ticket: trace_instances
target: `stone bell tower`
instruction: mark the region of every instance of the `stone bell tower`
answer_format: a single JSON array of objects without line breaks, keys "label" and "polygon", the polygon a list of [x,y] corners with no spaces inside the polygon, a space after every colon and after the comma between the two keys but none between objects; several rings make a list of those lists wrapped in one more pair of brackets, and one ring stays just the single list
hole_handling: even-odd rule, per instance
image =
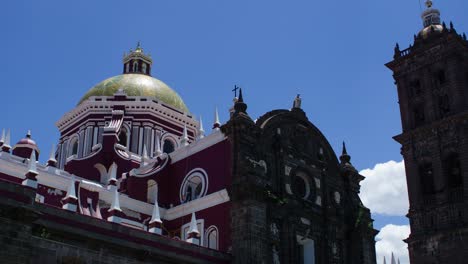
[{"label": "stone bell tower", "polygon": [[432,1],[426,0],[427,9],[422,13],[423,29],[414,37],[414,44],[403,50],[396,44],[394,60],[385,65],[392,70],[398,93],[403,133],[393,138],[402,145],[401,152],[404,158],[410,205],[408,216],[410,220],[411,234],[407,240],[411,263],[464,263],[468,257],[468,52],[468,44],[465,34],[459,35],[450,21],[449,26],[441,22],[439,10],[432,8]]}]

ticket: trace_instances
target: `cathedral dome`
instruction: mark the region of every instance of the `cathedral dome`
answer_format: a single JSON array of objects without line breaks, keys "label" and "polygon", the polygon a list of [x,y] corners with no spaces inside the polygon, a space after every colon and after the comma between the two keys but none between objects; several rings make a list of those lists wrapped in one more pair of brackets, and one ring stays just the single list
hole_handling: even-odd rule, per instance
[{"label": "cathedral dome", "polygon": [[93,96],[113,96],[120,88],[129,96],[140,96],[151,97],[161,102],[184,112],[188,112],[188,109],[180,96],[176,92],[163,82],[148,75],[136,73],[124,74],[115,76],[107,79],[99,83],[90,89],[81,99],[79,103],[80,104],[90,97]]},{"label": "cathedral dome", "polygon": [[31,134],[29,130],[25,138],[20,139],[15,145],[12,150],[13,155],[14,155],[25,158],[29,158],[31,155],[32,151],[35,151],[36,158],[38,158],[40,152],[38,147],[35,141],[31,139]]}]

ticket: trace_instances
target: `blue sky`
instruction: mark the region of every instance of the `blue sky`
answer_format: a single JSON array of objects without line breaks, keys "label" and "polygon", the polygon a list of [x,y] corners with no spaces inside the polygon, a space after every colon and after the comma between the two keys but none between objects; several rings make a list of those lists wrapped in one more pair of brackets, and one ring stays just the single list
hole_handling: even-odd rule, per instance
[{"label": "blue sky", "polygon": [[[0,22],[2,60],[0,64],[1,92],[3,110],[0,127],[12,128],[12,141],[18,141],[30,128],[42,151],[41,161],[45,160],[51,145],[58,140],[58,132],[54,124],[63,114],[72,109],[87,90],[100,81],[121,73],[121,61],[123,52],[135,47],[137,41],[141,41],[145,51],[151,53],[154,61],[153,76],[165,82],[182,96],[192,113],[203,116],[205,127],[210,127],[215,106],[219,107],[222,121],[226,121],[233,94],[231,90],[235,84],[242,86],[249,113],[254,119],[268,111],[279,108],[290,108],[295,94],[300,93],[303,99],[303,107],[311,121],[323,132],[337,153],[341,151],[341,142],[345,140],[354,165],[359,170],[392,160],[401,161],[399,145],[391,139],[401,131],[397,96],[391,73],[383,64],[392,59],[394,46],[397,41],[403,49],[412,43],[413,36],[422,28],[420,17],[421,10],[419,0],[297,1],[255,0],[221,1],[217,0],[181,1],[19,1],[2,2]],[[468,30],[468,2],[464,0],[445,1],[435,0],[435,7],[440,8],[443,21],[453,21],[459,32]],[[404,218],[376,215],[376,226],[380,228],[389,223],[405,224]]]}]

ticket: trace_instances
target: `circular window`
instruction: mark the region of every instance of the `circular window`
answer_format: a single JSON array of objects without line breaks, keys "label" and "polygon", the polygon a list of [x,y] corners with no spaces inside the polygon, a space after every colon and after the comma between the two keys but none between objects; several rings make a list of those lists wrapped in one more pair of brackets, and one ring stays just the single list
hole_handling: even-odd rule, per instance
[{"label": "circular window", "polygon": [[292,181],[292,183],[293,193],[297,196],[303,199],[307,199],[309,197],[310,191],[310,182],[308,177],[305,173],[301,172],[298,172],[297,174],[293,176]]},{"label": "circular window", "polygon": [[168,153],[168,154],[173,152],[175,149],[174,143],[170,140],[169,139],[165,139],[164,142],[163,147],[163,151],[164,153]]},{"label": "circular window", "polygon": [[198,168],[189,172],[183,181],[181,186],[180,193],[180,199],[181,203],[185,203],[199,198],[205,195],[207,191],[208,187],[208,178],[206,173],[202,168]]}]

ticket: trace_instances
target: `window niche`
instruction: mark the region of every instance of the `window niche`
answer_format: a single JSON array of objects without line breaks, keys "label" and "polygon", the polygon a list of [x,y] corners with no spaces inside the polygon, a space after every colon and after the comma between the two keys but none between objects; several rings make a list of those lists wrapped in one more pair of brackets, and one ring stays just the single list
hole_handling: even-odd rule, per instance
[{"label": "window niche", "polygon": [[180,191],[180,199],[181,203],[186,203],[197,199],[207,194],[208,184],[207,175],[205,171],[199,168],[200,169],[195,169],[188,173],[182,183]]},{"label": "window niche", "polygon": [[79,141],[77,135],[70,140],[70,145],[69,143],[70,148],[69,149],[69,153],[68,157],[79,154],[78,153],[78,147]]},{"label": "window niche", "polygon": [[153,180],[148,180],[147,185],[147,202],[154,204],[156,200],[158,188],[157,182]]},{"label": "window niche", "polygon": [[413,109],[414,125],[417,126],[423,125],[425,121],[425,115],[423,106],[419,105]]},{"label": "window niche", "polygon": [[423,195],[430,195],[435,193],[435,188],[433,172],[432,163],[427,162],[420,165],[419,166],[419,174],[421,182],[422,190]]},{"label": "window niche", "polygon": [[422,90],[420,81],[418,80],[413,80],[415,81],[411,81],[409,85],[410,95],[413,96],[420,96],[422,94]]},{"label": "window niche", "polygon": [[207,229],[205,237],[206,238],[205,245],[207,248],[218,250],[218,230],[215,226],[211,226]]},{"label": "window niche", "polygon": [[444,159],[443,163],[444,167],[444,172],[447,182],[448,187],[451,188],[455,188],[462,187],[463,185],[463,180],[461,170],[461,164],[458,153],[452,153],[448,155]]},{"label": "window niche", "polygon": [[294,195],[295,195],[299,198],[307,200],[310,196],[311,198],[311,180],[309,176],[303,172],[302,171],[298,171],[298,172],[294,174],[291,180],[292,191]]},{"label": "window niche", "polygon": [[442,116],[446,116],[450,111],[450,105],[449,98],[447,94],[443,94],[445,95],[440,95],[438,99],[438,103],[439,111],[441,115]]},{"label": "window niche", "polygon": [[128,134],[126,129],[124,128],[122,128],[119,134],[118,138],[118,140],[119,138],[118,143],[121,145],[125,147],[129,147],[127,146],[128,142]]},{"label": "window niche", "polygon": [[437,76],[436,76],[438,84],[441,85],[445,83],[446,83],[447,79],[446,78],[446,74],[444,70],[440,70],[437,72]]}]

